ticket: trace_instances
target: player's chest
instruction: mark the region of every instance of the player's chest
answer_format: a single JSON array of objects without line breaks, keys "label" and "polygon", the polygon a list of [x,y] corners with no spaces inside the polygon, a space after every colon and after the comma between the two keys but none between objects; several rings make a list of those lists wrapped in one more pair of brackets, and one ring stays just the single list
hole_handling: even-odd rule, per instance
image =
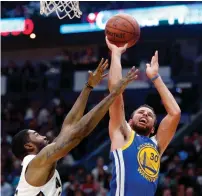
[{"label": "player's chest", "polygon": [[126,166],[128,170],[132,172],[133,170],[133,175],[135,176],[140,175],[147,180],[152,182],[156,181],[156,180],[158,177],[160,166],[160,156],[156,146],[150,143],[133,143],[135,144],[131,145],[129,149],[124,152],[123,153],[125,164],[125,168]]}]

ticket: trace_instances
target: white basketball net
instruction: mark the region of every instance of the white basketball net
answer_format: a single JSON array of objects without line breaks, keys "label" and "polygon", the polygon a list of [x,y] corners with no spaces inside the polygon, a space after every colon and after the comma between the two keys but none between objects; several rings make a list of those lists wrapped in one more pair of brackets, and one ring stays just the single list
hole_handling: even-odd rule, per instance
[{"label": "white basketball net", "polygon": [[62,19],[66,17],[67,16],[71,19],[75,17],[80,18],[80,17],[82,14],[79,7],[79,1],[40,1],[40,13],[41,15],[45,14],[47,16],[54,12],[55,11],[59,19]]}]

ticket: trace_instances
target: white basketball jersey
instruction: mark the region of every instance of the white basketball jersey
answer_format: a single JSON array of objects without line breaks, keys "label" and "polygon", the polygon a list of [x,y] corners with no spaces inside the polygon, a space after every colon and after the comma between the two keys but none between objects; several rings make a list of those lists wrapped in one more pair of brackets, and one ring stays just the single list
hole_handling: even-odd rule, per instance
[{"label": "white basketball jersey", "polygon": [[44,185],[39,187],[35,187],[29,184],[28,183],[25,178],[25,172],[27,167],[29,163],[36,155],[28,155],[23,159],[22,166],[23,166],[19,182],[15,192],[15,195],[13,196],[61,196],[62,190],[62,186],[61,182],[60,177],[57,170],[55,170],[55,172],[51,179]]}]

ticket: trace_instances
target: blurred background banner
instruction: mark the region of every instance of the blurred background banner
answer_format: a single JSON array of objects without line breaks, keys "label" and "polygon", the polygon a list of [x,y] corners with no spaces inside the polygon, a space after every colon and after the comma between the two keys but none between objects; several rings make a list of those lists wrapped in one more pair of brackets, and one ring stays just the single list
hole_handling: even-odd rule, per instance
[{"label": "blurred background banner", "polygon": [[[123,13],[129,14],[136,18],[141,28],[142,27],[169,26],[172,25],[185,25],[202,24],[202,6],[201,2],[196,4],[185,5],[176,5],[159,7],[159,6],[155,7],[141,8],[120,9],[116,10],[104,10],[97,12],[92,13],[88,13],[82,16],[80,23],[68,24],[63,24],[59,26],[58,32],[62,34],[80,33],[87,32],[101,31],[104,30],[107,20],[111,17],[116,14]],[[22,32],[26,30],[31,33],[33,29],[33,21],[28,19],[15,17],[17,18],[5,18],[1,20],[1,36],[8,36],[10,32],[14,36],[16,35],[11,32]],[[31,8],[27,7],[30,11],[27,15],[34,18],[36,17],[31,13]],[[53,25],[56,23],[52,23],[54,24],[47,26],[50,31],[54,26],[57,27],[57,25]],[[58,21],[58,23],[63,23],[66,21]],[[53,20],[50,16],[47,20]],[[43,25],[41,24],[37,23],[37,25]],[[43,29],[41,27],[41,32]]]},{"label": "blurred background banner", "polygon": [[[151,6],[139,7],[138,3],[125,3],[120,7],[119,3],[112,3],[113,5],[105,7],[104,4],[100,7],[93,3],[91,8],[86,10],[86,7],[84,9],[85,2],[81,4],[81,9],[85,10],[81,18],[80,19],[76,18],[71,20],[63,19],[65,20],[59,20],[54,13],[47,17],[41,16],[38,11],[39,7],[39,2],[30,2],[27,4],[20,3],[17,7],[11,6],[7,3],[3,1],[1,11],[2,14],[1,27],[2,45],[5,50],[11,48],[16,49],[20,48],[47,47],[57,47],[58,45],[63,46],[67,44],[74,45],[78,43],[83,44],[103,44],[103,30],[107,21],[112,15],[123,12],[133,15],[138,21],[142,29],[141,40],[149,39],[149,35],[153,34],[152,39],[164,39],[166,37],[172,39],[176,37],[182,38],[187,36],[195,36],[199,37],[201,32],[199,30],[202,23],[202,3],[189,2],[188,4],[180,3],[180,5],[159,5],[155,3]],[[33,40],[36,34],[35,46],[32,45],[26,35],[31,36]],[[88,32],[92,36],[89,40]],[[193,31],[192,26],[197,29]]]},{"label": "blurred background banner", "polygon": [[[143,69],[139,71],[138,79],[135,82],[128,85],[127,89],[146,89],[150,88],[151,84],[149,80],[148,82],[148,79],[145,74],[145,68],[146,64],[145,64]],[[84,85],[88,78],[88,72],[84,71],[76,71],[74,74],[74,91],[80,91],[82,90]],[[160,67],[159,72],[161,76],[167,85],[171,85],[172,84],[171,77],[170,67]],[[107,77],[103,79],[99,85],[95,87],[95,89],[96,91],[101,90],[107,90],[108,88],[108,79]],[[126,69],[123,69],[122,74],[123,72],[123,76],[124,76],[129,72],[130,68]],[[79,77],[79,81],[78,79]]]},{"label": "blurred background banner", "polygon": [[124,9],[114,10],[101,11],[97,13],[89,13],[87,17],[88,23],[80,24],[64,24],[60,26],[60,33],[63,34],[73,33],[88,32],[104,30],[106,23],[108,19],[117,14],[121,13],[125,13],[133,16],[138,22],[141,27],[150,27],[166,25],[170,26],[171,25],[182,25],[202,24],[202,4],[198,3],[199,4],[185,5],[179,5],[159,7],[145,8]]},{"label": "blurred background banner", "polygon": [[22,33],[26,35],[30,35],[33,31],[34,29],[34,25],[32,20],[31,19],[19,18],[12,18],[8,19],[3,19],[0,21],[1,29],[1,36],[7,36],[11,35],[16,36],[20,35]]}]

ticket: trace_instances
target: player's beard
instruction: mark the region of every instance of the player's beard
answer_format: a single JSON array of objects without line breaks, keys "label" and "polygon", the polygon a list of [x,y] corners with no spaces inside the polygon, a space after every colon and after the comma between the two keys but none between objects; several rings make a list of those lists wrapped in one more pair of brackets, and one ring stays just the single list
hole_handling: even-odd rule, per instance
[{"label": "player's beard", "polygon": [[36,143],[35,144],[37,147],[39,153],[44,147],[48,145],[46,142],[47,141],[42,141],[44,142]]},{"label": "player's beard", "polygon": [[138,134],[141,135],[146,136],[150,135],[151,129],[152,128],[145,126],[147,127],[143,127],[136,125],[138,124],[133,123],[132,126],[133,130]]}]

